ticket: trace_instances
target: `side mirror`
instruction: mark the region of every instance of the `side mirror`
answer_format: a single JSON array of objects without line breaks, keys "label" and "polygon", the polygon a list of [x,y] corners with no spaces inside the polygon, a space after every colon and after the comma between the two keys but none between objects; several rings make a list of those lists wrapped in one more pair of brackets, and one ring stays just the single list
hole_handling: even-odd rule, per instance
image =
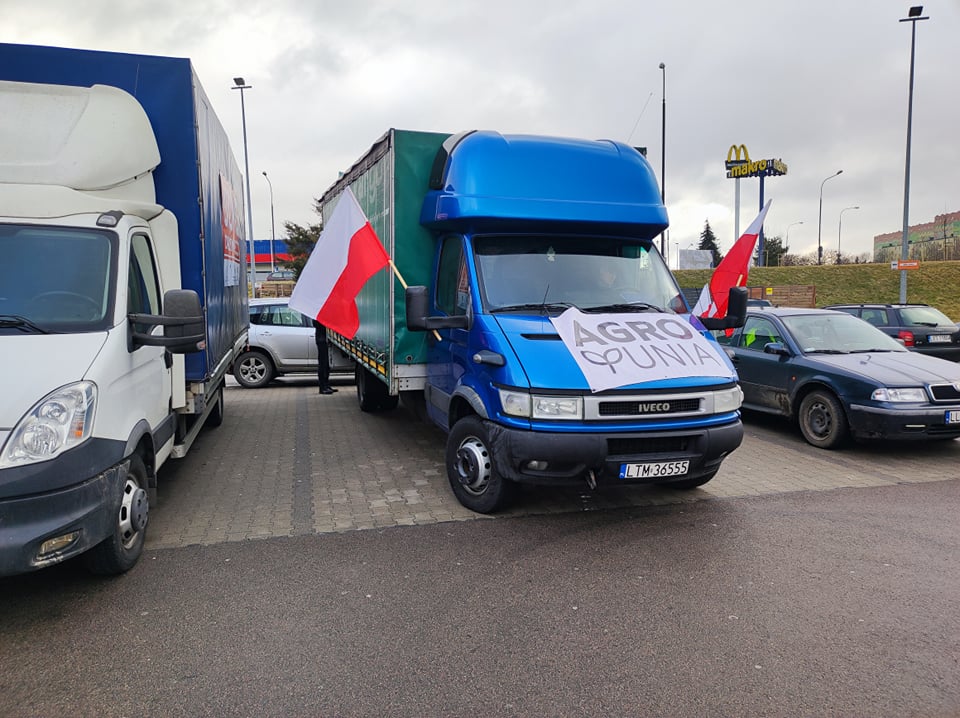
[{"label": "side mirror", "polygon": [[[160,316],[144,314],[129,314],[128,319],[132,325],[131,338],[132,350],[142,346],[162,346],[172,353],[189,353],[201,351],[206,348],[206,332],[205,319],[199,296],[194,290],[168,290],[164,296],[164,314]],[[164,326],[164,336],[155,336],[152,332],[156,326]]]},{"label": "side mirror", "polygon": [[731,287],[728,294],[728,305],[726,317],[720,318],[698,317],[704,327],[710,330],[719,330],[739,328],[744,325],[746,317],[748,293],[745,287]]},{"label": "side mirror", "polygon": [[406,326],[409,331],[424,331],[440,329],[468,328],[470,323],[468,315],[444,316],[428,316],[429,310],[429,295],[427,286],[408,286],[405,292]]},{"label": "side mirror", "polygon": [[770,342],[765,345],[763,349],[764,353],[765,353],[783,356],[791,356],[791,352],[783,342]]}]

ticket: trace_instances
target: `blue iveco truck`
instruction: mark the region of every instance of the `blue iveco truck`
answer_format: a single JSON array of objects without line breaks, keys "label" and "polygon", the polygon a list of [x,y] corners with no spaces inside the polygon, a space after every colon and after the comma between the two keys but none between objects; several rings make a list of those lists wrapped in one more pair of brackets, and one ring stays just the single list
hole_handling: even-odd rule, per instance
[{"label": "blue iveco truck", "polygon": [[[480,130],[456,135],[390,130],[319,198],[322,212],[327,217],[349,185],[408,287],[386,269],[373,277],[357,296],[361,327],[353,340],[334,334],[333,341],[356,360],[357,391],[361,410],[392,410],[400,400],[447,431],[446,464],[450,485],[462,505],[482,513],[503,508],[517,484],[606,486],[649,481],[682,490],[702,485],[715,476],[724,458],[742,443],[741,393],[732,364],[711,337],[707,343],[717,369],[714,375],[693,376],[679,370],[669,377],[594,391],[553,321],[572,306],[587,314],[670,315],[708,336],[702,325],[691,323],[678,286],[654,244],[669,222],[650,165],[638,150],[617,142],[509,135]],[[712,329],[741,325],[745,314],[746,291],[732,290],[728,318],[703,322]]]},{"label": "blue iveco truck", "polygon": [[217,425],[223,420],[225,375],[246,340],[248,323],[246,275],[243,271],[242,179],[226,136],[188,59],[0,44],[0,291],[0,559],[0,575],[31,571],[80,555],[96,573],[121,573],[134,565],[142,551],[158,470],[167,459],[184,455],[203,426]]}]

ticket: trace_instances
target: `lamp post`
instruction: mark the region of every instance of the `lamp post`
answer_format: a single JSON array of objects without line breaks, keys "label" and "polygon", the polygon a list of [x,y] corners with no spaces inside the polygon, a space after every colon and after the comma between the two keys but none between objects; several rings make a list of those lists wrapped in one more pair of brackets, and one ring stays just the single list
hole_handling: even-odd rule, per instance
[{"label": "lamp post", "polygon": [[798,221],[788,225],[785,233],[785,237],[783,247],[783,251],[778,257],[778,266],[782,263],[782,259],[783,255],[789,251],[789,232],[791,227],[797,225],[801,225],[805,223],[802,221]]},{"label": "lamp post", "polygon": [[253,235],[252,212],[250,186],[248,154],[247,137],[245,117],[244,90],[253,88],[246,84],[244,78],[235,76],[233,89],[240,90],[245,168],[247,216],[247,232],[249,244],[249,264],[251,297],[256,298],[255,271],[255,251]]},{"label": "lamp post", "polygon": [[[665,63],[661,62],[658,67],[662,72],[662,131],[661,154],[661,200],[665,206],[665,143],[666,121],[665,77]],[[662,232],[660,236],[660,246],[661,254],[663,254],[665,245],[665,234]]]},{"label": "lamp post", "polygon": [[842,169],[829,176],[822,181],[820,188],[819,213],[818,224],[818,265],[822,265],[822,256],[823,252],[821,239],[822,223],[822,210],[823,188],[824,184],[829,180],[841,174],[843,171]]},{"label": "lamp post", "polygon": [[[903,219],[901,246],[901,260],[907,260],[909,255],[908,239],[909,217],[909,200],[911,149],[912,118],[916,26],[917,21],[930,19],[922,16],[923,6],[914,6],[909,9],[907,18],[900,19],[899,22],[911,22],[911,42],[908,103],[907,129],[905,164]],[[905,269],[900,270],[900,288],[899,299],[900,303],[906,303],[907,289],[907,273]]]},{"label": "lamp post", "polygon": [[270,252],[271,272],[275,272],[275,255],[274,251],[275,235],[274,210],[274,202],[272,184],[265,170],[262,174],[268,182],[270,193],[271,219],[271,235]]},{"label": "lamp post", "polygon": [[841,241],[842,221],[842,217],[844,212],[850,210],[858,210],[861,208],[858,206],[853,206],[842,209],[840,212],[838,227],[838,250],[836,263],[841,265]]}]

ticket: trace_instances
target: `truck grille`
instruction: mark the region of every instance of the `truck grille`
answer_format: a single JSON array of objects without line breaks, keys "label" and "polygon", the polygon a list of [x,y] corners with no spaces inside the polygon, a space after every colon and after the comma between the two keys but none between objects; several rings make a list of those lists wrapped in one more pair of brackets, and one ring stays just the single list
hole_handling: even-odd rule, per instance
[{"label": "truck grille", "polygon": [[929,386],[933,400],[943,402],[951,402],[960,401],[960,387],[956,384],[938,384]]},{"label": "truck grille", "polygon": [[667,399],[658,401],[655,397],[640,401],[607,401],[599,403],[598,414],[605,417],[618,416],[638,416],[672,414],[699,411],[701,404],[699,398],[676,399]]}]

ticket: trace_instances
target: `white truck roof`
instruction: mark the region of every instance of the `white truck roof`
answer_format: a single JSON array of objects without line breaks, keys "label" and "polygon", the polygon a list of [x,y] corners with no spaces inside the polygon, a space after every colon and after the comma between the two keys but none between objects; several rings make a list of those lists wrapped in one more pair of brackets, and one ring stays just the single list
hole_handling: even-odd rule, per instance
[{"label": "white truck roof", "polygon": [[150,122],[140,103],[130,94],[113,86],[97,85],[88,88],[60,85],[0,81],[0,183],[28,185],[56,185],[108,197],[151,203],[156,202],[151,171],[160,163],[160,155]]}]

